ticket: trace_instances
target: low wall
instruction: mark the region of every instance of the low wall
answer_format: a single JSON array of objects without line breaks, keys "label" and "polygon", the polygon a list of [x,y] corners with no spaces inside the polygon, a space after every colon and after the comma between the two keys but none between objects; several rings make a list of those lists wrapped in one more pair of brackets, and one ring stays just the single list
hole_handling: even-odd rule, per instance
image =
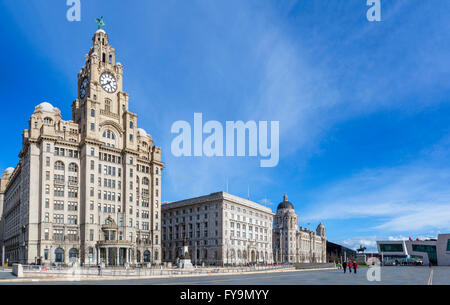
[{"label": "low wall", "polygon": [[295,270],[292,266],[272,267],[251,267],[229,268],[205,268],[183,269],[147,268],[130,269],[116,268],[102,268],[100,274],[98,268],[49,268],[38,266],[22,266],[23,273],[26,277],[35,278],[51,277],[72,278],[99,277],[97,276],[110,277],[161,277],[184,276],[214,275],[227,274],[235,274],[261,272],[261,273],[268,272]]},{"label": "low wall", "polygon": [[295,269],[315,269],[334,268],[337,266],[333,263],[325,263],[321,264],[309,263],[299,263],[294,265]]}]

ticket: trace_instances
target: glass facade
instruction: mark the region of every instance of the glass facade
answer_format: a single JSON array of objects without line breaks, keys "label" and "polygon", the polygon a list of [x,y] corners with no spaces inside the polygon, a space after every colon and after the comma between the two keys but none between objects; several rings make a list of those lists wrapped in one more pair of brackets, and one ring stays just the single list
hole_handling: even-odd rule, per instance
[{"label": "glass facade", "polygon": [[450,238],[447,243],[447,247],[446,251],[450,251]]},{"label": "glass facade", "polygon": [[436,246],[428,245],[414,245],[413,243],[412,247],[413,251],[420,252],[424,252],[428,254],[428,257],[431,263],[435,265],[437,264],[437,257]]},{"label": "glass facade", "polygon": [[401,244],[380,244],[380,251],[383,252],[403,252],[403,245]]}]

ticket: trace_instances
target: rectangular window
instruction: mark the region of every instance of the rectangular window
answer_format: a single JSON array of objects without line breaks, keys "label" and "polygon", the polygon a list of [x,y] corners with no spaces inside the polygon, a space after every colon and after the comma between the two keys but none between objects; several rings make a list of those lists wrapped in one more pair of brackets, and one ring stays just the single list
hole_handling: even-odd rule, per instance
[{"label": "rectangular window", "polygon": [[401,244],[380,244],[380,248],[381,252],[403,252],[403,245]]}]

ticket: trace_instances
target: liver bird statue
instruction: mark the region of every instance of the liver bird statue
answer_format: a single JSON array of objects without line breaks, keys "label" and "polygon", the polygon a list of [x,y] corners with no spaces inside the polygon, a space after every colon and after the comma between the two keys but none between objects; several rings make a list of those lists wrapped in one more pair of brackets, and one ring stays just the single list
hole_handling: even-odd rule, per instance
[{"label": "liver bird statue", "polygon": [[103,20],[103,15],[100,19],[96,18],[95,20],[98,25],[98,29],[102,29],[105,25],[104,21]]}]

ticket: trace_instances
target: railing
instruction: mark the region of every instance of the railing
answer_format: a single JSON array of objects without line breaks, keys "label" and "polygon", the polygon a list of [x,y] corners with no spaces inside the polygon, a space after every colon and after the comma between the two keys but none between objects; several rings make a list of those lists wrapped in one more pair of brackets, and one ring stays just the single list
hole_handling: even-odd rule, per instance
[{"label": "railing", "polygon": [[100,111],[101,116],[102,115],[108,116],[114,118],[119,118],[119,115],[116,114],[106,110],[102,109]]},{"label": "railing", "polygon": [[78,181],[73,181],[69,180],[68,183],[69,186],[78,186]]},{"label": "railing", "polygon": [[127,268],[121,267],[109,267],[98,269],[98,267],[81,267],[49,266],[23,265],[23,272],[28,276],[55,276],[70,277],[74,276],[83,277],[109,276],[114,277],[146,277],[157,276],[161,277],[168,276],[186,276],[224,274],[242,273],[251,272],[261,272],[277,270],[284,270],[294,268],[290,265],[255,266],[247,267],[213,268],[175,269],[170,269],[158,267],[147,268],[145,267],[131,267]]}]

